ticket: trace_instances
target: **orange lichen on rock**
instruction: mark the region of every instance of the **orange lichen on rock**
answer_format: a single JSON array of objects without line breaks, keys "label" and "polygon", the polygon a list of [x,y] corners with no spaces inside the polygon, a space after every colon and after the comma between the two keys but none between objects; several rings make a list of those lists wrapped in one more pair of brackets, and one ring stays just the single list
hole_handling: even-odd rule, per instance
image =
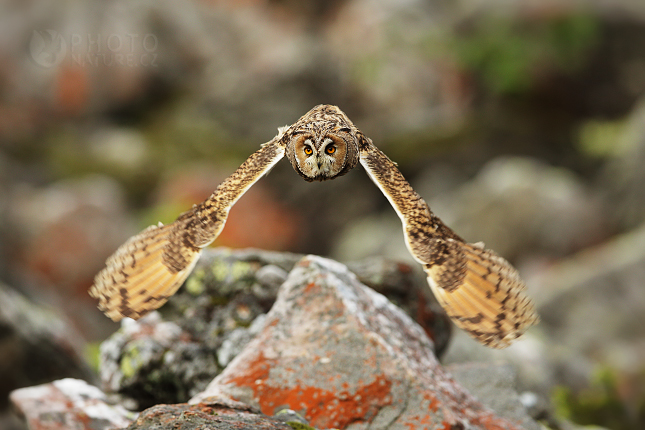
[{"label": "orange lichen on rock", "polygon": [[285,408],[296,410],[316,428],[371,428],[452,429],[467,428],[492,430],[521,428],[504,419],[497,417],[479,403],[455,382],[443,369],[434,356],[432,342],[418,325],[381,295],[359,283],[344,265],[310,255],[298,263],[282,286],[277,301],[267,316],[262,330],[213,382],[190,402],[207,402],[226,398],[252,405],[269,416]]}]

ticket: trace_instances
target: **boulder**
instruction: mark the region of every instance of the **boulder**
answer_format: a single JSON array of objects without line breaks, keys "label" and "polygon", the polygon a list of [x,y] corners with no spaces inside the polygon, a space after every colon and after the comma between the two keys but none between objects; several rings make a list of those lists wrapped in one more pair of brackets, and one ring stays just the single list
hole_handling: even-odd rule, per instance
[{"label": "boulder", "polygon": [[8,404],[8,394],[15,389],[67,377],[92,379],[93,375],[83,358],[81,337],[69,322],[54,310],[34,303],[21,293],[0,282],[0,414]]},{"label": "boulder", "polygon": [[262,330],[206,389],[191,400],[193,404],[217,402],[227,399],[244,402],[270,416],[287,407],[303,415],[311,425],[320,428],[364,429],[426,428],[519,429],[521,422],[503,419],[477,401],[442,368],[433,354],[433,343],[418,325],[383,296],[364,286],[343,264],[310,255],[302,259],[294,268],[280,290],[278,298],[265,320]]},{"label": "boulder", "polygon": [[99,430],[126,427],[137,415],[119,406],[112,406],[107,403],[105,394],[97,388],[88,384],[82,380],[67,378],[50,383],[17,390],[11,393],[11,400],[18,411],[26,420],[30,430],[45,430],[86,429]]},{"label": "boulder", "polygon": [[[186,284],[159,312],[154,312],[137,321],[126,319],[119,330],[100,346],[101,378],[105,389],[136,401],[137,408],[145,408],[160,403],[174,403],[185,402],[204,389],[209,382],[220,373],[261,329],[263,320],[275,301],[279,289],[302,255],[264,251],[254,249],[236,250],[217,248],[206,250]],[[386,295],[417,318],[426,332],[436,341],[439,351],[443,350],[450,337],[449,323],[444,313],[435,311],[422,293],[428,290],[424,278],[419,283],[408,265],[379,258],[373,258],[349,264],[360,280]]]}]

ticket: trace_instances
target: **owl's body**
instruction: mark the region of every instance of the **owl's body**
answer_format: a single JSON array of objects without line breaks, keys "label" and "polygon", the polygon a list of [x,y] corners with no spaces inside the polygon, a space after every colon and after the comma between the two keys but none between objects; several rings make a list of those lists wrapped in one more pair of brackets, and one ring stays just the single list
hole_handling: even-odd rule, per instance
[{"label": "owl's body", "polygon": [[516,270],[504,259],[482,245],[467,243],[435,216],[426,203],[412,188],[391,160],[364,135],[338,107],[329,105],[318,105],[291,126],[280,128],[278,135],[253,154],[203,202],[183,214],[171,225],[150,227],[124,244],[106,261],[106,267],[96,277],[89,294],[100,299],[99,308],[115,321],[125,317],[137,318],[162,305],[179,288],[194,266],[203,248],[212,242],[221,232],[231,207],[250,187],[286,155],[295,171],[307,181],[323,181],[343,175],[360,163],[394,208],[402,222],[406,245],[415,260],[422,264],[436,298],[456,324],[482,343],[495,348],[504,348],[539,320],[532,303],[526,294],[526,287]]}]

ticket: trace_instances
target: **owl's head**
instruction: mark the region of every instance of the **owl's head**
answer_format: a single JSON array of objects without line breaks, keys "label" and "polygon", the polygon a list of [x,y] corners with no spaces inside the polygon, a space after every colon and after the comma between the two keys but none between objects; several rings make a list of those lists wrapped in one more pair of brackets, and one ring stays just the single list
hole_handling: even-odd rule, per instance
[{"label": "owl's head", "polygon": [[358,131],[344,113],[337,106],[325,105],[319,105],[311,110],[292,126],[286,135],[286,154],[294,169],[307,181],[321,181],[331,179],[343,175],[357,165],[359,157]]}]

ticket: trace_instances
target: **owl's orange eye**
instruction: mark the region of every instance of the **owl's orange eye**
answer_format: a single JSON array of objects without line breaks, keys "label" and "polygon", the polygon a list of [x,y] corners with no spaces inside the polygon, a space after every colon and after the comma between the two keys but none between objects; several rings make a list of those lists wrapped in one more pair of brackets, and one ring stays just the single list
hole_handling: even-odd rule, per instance
[{"label": "owl's orange eye", "polygon": [[307,155],[312,155],[313,151],[310,147],[309,148],[308,146],[304,148],[304,153]]},{"label": "owl's orange eye", "polygon": [[328,145],[325,150],[328,154],[332,154],[336,151],[336,147],[333,145]]}]

